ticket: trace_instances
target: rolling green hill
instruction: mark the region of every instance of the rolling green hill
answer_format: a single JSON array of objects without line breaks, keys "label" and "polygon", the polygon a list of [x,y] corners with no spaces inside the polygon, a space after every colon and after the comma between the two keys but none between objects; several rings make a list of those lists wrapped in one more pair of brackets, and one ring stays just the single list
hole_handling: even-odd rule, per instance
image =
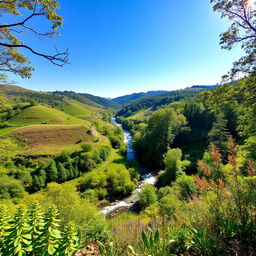
[{"label": "rolling green hill", "polygon": [[36,92],[32,90],[31,90],[18,86],[11,85],[5,84],[0,84],[0,90],[2,90],[8,92]]},{"label": "rolling green hill", "polygon": [[83,93],[76,93],[72,91],[56,91],[52,94],[62,95],[80,102],[86,104],[91,105],[97,107],[112,108],[117,109],[121,106],[120,105],[110,100],[89,94]]},{"label": "rolling green hill", "polygon": [[106,138],[101,135],[93,129],[93,132],[87,132],[92,129],[87,125],[72,125],[35,125],[22,127],[14,130],[5,135],[6,136],[16,139],[17,142],[21,141],[25,141],[26,145],[23,149],[21,154],[33,156],[54,155],[60,154],[62,151],[73,152],[81,149],[81,144],[85,142],[88,143],[92,143],[96,146],[106,142]]},{"label": "rolling green hill", "polygon": [[48,124],[46,123],[53,124],[79,124],[84,123],[84,121],[75,117],[74,117],[56,109],[41,105],[36,105],[38,106],[31,106],[27,107],[20,112],[20,113],[9,119],[8,118],[8,122],[12,125],[17,126],[22,126],[38,124]]},{"label": "rolling green hill", "polygon": [[101,113],[105,110],[100,107],[97,107],[85,104],[72,99],[71,99],[67,101],[68,104],[62,107],[62,110],[67,113],[76,117],[88,120],[94,119],[101,118]]},{"label": "rolling green hill", "polygon": [[120,105],[117,103],[107,99],[97,96],[96,96],[89,94],[83,93],[78,94],[89,99],[96,103],[101,105],[107,108],[112,108],[116,109],[120,108]]}]

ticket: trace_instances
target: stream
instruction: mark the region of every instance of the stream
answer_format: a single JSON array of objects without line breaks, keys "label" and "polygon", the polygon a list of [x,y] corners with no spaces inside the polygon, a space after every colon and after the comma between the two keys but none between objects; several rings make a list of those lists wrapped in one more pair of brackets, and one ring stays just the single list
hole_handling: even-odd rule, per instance
[{"label": "stream", "polygon": [[[110,205],[102,208],[100,212],[104,214],[105,217],[111,213],[119,209],[120,208],[125,208],[127,209],[131,207],[138,201],[139,197],[139,193],[144,185],[147,184],[155,185],[157,181],[157,179],[155,175],[149,171],[144,169],[141,169],[141,173],[146,173],[141,176],[141,180],[136,188],[129,197],[125,198],[122,200],[114,202]],[[132,145],[133,137],[131,133],[123,128],[121,124],[117,123],[117,122],[114,116],[112,119],[112,123],[121,128],[124,134],[124,141],[127,146],[127,154],[126,159],[129,160],[136,160],[136,155]]]}]

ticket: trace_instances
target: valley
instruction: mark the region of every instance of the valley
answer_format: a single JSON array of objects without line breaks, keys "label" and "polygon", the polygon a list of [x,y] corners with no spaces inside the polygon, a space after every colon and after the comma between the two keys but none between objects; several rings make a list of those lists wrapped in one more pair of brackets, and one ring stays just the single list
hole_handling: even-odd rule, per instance
[{"label": "valley", "polygon": [[[166,228],[161,222],[162,218],[168,223],[172,223],[172,234],[178,242],[181,230],[187,235],[191,234],[188,228],[179,230],[180,223],[197,227],[197,223],[206,228],[209,217],[204,207],[217,207],[216,202],[220,196],[224,202],[220,205],[228,211],[236,211],[236,202],[232,202],[232,210],[223,197],[226,194],[217,195],[208,202],[205,198],[215,192],[223,182],[227,193],[237,193],[232,184],[244,189],[243,193],[254,193],[254,151],[245,146],[254,141],[246,127],[242,129],[248,133],[247,137],[241,137],[240,117],[248,117],[250,123],[252,118],[248,109],[225,105],[225,110],[219,108],[217,100],[211,101],[218,93],[219,88],[200,86],[174,91],[134,100],[121,107],[109,108],[112,104],[94,97],[84,98],[89,94],[37,92],[5,85],[1,94],[1,99],[0,157],[1,161],[0,176],[0,204],[6,205],[13,213],[22,205],[28,207],[35,202],[39,202],[42,208],[46,209],[52,204],[56,205],[61,221],[73,222],[80,227],[84,241],[99,241],[104,243],[109,240],[109,234],[114,242],[123,246],[128,241],[139,249],[134,239],[138,236],[137,229],[141,232],[156,225],[155,232],[167,233]],[[236,167],[238,172],[249,172],[237,181],[232,171]],[[242,90],[244,83],[229,86],[229,90]],[[174,252],[186,250],[180,242],[177,248],[169,247]],[[250,196],[245,203],[253,204]],[[240,143],[237,147],[234,139]],[[191,213],[196,222],[191,219]]]},{"label": "valley", "polygon": [[112,1],[5,0],[0,2],[0,244],[0,256],[256,256],[256,0],[170,1],[166,0]]}]

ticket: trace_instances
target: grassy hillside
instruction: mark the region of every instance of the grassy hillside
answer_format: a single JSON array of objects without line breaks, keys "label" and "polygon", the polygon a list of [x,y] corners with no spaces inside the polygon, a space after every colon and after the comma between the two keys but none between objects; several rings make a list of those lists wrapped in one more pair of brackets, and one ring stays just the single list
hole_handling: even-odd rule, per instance
[{"label": "grassy hillside", "polygon": [[18,114],[8,120],[9,123],[15,126],[21,126],[39,124],[47,124],[45,123],[54,124],[79,124],[83,123],[83,120],[76,118],[56,109],[41,105],[36,105],[38,106],[31,106],[24,109]]},{"label": "grassy hillside", "polygon": [[33,92],[35,91],[31,90],[18,86],[11,85],[5,84],[0,84],[0,90],[2,90],[8,92],[16,92],[14,91],[19,92]]},{"label": "grassy hillside", "polygon": [[99,97],[88,94],[80,94],[73,92],[64,91],[64,92],[57,91],[52,93],[50,92],[42,92],[34,91],[24,88],[17,86],[8,85],[4,84],[5,85],[0,85],[0,89],[11,98],[16,100],[20,102],[27,101],[33,99],[39,102],[39,103],[43,103],[59,109],[63,109],[63,107],[67,105],[69,100],[72,99],[84,104],[95,107],[102,108],[118,108],[119,105],[109,100]]},{"label": "grassy hillside", "polygon": [[71,99],[67,101],[68,105],[67,105],[62,108],[64,112],[65,112],[71,115],[87,120],[96,119],[101,117],[100,113],[104,111],[102,108],[88,105],[82,103]]},{"label": "grassy hillside", "polygon": [[89,99],[96,103],[101,105],[107,108],[112,108],[117,109],[121,106],[116,102],[114,102],[110,100],[97,96],[96,96],[89,94],[84,93],[80,93],[80,95]]},{"label": "grassy hillside", "polygon": [[[27,144],[22,153],[25,155],[55,155],[60,153],[64,150],[69,152],[73,152],[81,149],[81,145],[83,142],[94,143],[94,146],[106,142],[106,138],[102,136],[92,128],[86,125],[34,125],[20,128],[10,132],[6,135],[9,137],[15,138],[19,141],[25,141]],[[94,132],[89,132],[92,130]]]},{"label": "grassy hillside", "polygon": [[73,99],[82,103],[97,107],[112,108],[116,109],[120,107],[120,105],[110,100],[89,94],[83,93],[76,93],[72,91],[56,91],[52,94],[65,96],[72,99]]}]

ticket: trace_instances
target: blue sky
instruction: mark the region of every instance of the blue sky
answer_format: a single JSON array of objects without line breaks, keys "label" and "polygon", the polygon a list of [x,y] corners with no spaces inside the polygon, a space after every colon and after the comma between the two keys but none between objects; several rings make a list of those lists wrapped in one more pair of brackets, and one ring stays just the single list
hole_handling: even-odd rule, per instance
[{"label": "blue sky", "polygon": [[[54,41],[59,49],[69,48],[71,65],[60,68],[53,65],[39,57],[28,54],[32,64],[36,69],[31,79],[21,79],[17,77],[10,77],[17,81],[19,85],[31,89],[44,91],[63,90],[72,90],[78,92],[84,92],[105,97],[113,97],[130,93],[151,90],[171,90],[199,84],[214,84],[221,81],[221,76],[231,68],[233,62],[241,56],[242,52],[239,47],[231,51],[222,50],[219,45],[219,34],[225,31],[228,25],[227,20],[221,20],[219,14],[213,12],[209,1],[195,0],[176,1],[172,0],[78,0],[74,1],[60,0],[61,8],[59,13],[64,17],[64,25],[61,29],[62,36]],[[31,46],[46,53],[53,51],[53,42],[34,40],[28,36]],[[39,21],[33,22],[44,31],[47,27]]]}]

